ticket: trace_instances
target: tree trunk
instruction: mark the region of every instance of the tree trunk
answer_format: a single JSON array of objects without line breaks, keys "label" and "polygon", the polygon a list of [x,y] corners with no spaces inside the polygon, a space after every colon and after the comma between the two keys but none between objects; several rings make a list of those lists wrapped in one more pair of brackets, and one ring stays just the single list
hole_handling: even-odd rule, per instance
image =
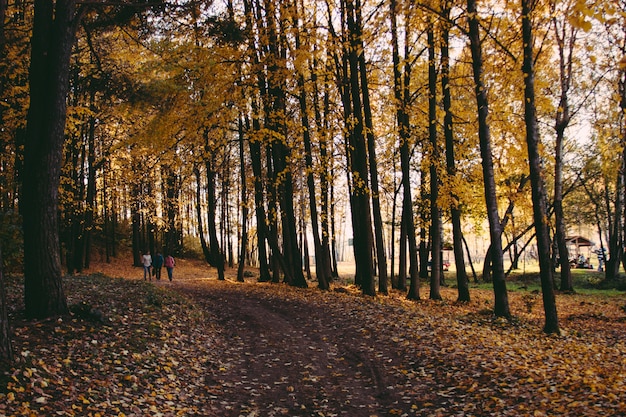
[{"label": "tree trunk", "polygon": [[402,206],[401,211],[400,230],[400,234],[398,264],[399,262],[398,269],[397,285],[399,290],[406,291],[407,287],[406,283],[407,281],[407,251],[408,239],[406,229],[407,227],[405,223],[404,216],[404,206]]},{"label": "tree trunk", "polygon": [[[96,120],[94,116],[90,116],[89,121],[88,146],[88,153],[87,158],[88,172],[86,196],[86,202],[84,228],[84,238],[83,240],[84,246],[81,252],[83,257],[83,264],[86,269],[89,269],[91,259],[92,239],[94,224],[94,218],[96,210],[96,182],[97,168],[95,158],[95,136]],[[91,94],[90,105],[95,108],[95,92]]]},{"label": "tree trunk", "polygon": [[211,255],[206,239],[204,232],[202,206],[202,182],[200,170],[197,166],[193,169],[196,180],[196,214],[198,221],[197,231],[199,235],[199,238],[204,259],[208,263],[210,263]]},{"label": "tree trunk", "polygon": [[[252,116],[252,127],[250,136],[248,141],[250,153],[250,158],[254,182],[255,215],[257,227],[257,240],[259,271],[259,276],[258,281],[263,282],[269,282],[271,279],[269,268],[266,242],[268,235],[266,220],[265,204],[262,165],[262,152],[260,140],[257,135],[261,130],[261,125],[259,115],[261,110],[256,96],[252,95],[250,99],[250,104]],[[250,31],[250,38],[248,42],[248,51],[252,61],[256,66],[260,66],[258,51],[252,31]],[[253,19],[254,15],[250,1],[243,1],[245,13],[246,26],[250,28],[254,27]],[[265,97],[265,79],[263,71],[257,71],[257,85],[261,97]]]},{"label": "tree trunk", "polygon": [[533,205],[533,215],[535,226],[538,251],[545,318],[544,333],[560,333],[557,314],[552,275],[552,269],[550,255],[550,244],[546,206],[547,201],[541,166],[541,158],[539,150],[540,141],[537,123],[534,84],[534,70],[533,37],[531,15],[534,0],[521,0],[522,6],[522,30],[524,57],[523,69],[524,77],[524,93],[526,134],[527,142]]},{"label": "tree trunk", "polygon": [[494,314],[499,317],[511,318],[504,273],[500,221],[498,211],[495,178],[491,149],[490,127],[488,119],[489,111],[489,105],[487,95],[487,88],[483,82],[483,65],[482,50],[476,4],[476,0],[467,0],[467,6],[470,44],[472,57],[472,63],[475,86],[479,127],[479,139],[482,162],[485,195],[490,234],[492,252],[493,282],[495,303],[494,308]]},{"label": "tree trunk", "polygon": [[373,119],[371,108],[369,95],[368,76],[364,51],[365,47],[363,42],[362,35],[361,5],[360,0],[356,0],[355,11],[355,28],[357,32],[358,54],[359,71],[362,95],[364,120],[366,131],[368,160],[371,185],[372,215],[373,213],[376,256],[378,268],[379,292],[383,294],[388,294],[388,283],[387,264],[384,239],[383,223],[381,214],[379,185],[377,168],[376,147],[376,141],[374,135]]},{"label": "tree trunk", "polygon": [[362,87],[359,82],[359,63],[358,50],[361,40],[361,30],[357,25],[355,0],[346,0],[346,13],[348,33],[351,44],[348,55],[350,92],[352,100],[352,111],[355,119],[352,133],[350,147],[352,151],[350,159],[353,177],[352,190],[353,230],[355,234],[354,240],[358,277],[363,294],[373,296],[375,295],[373,263],[371,250],[373,246],[372,225],[369,201],[369,192],[367,154],[362,103],[361,99]]},{"label": "tree trunk", "polygon": [[75,0],[36,0],[31,50],[30,85],[30,105],[27,117],[27,133],[25,146],[22,197],[20,206],[22,210],[24,235],[24,272],[25,284],[24,293],[26,316],[34,318],[45,318],[68,313],[68,308],[62,284],[58,227],[58,196],[66,117],[66,101],[69,85],[69,62],[77,24],[80,19],[75,14]]},{"label": "tree trunk", "polygon": [[437,81],[434,30],[432,21],[428,23],[427,35],[429,58],[428,57],[429,79],[429,95],[428,99],[429,105],[429,138],[431,147],[430,154],[429,168],[430,180],[430,209],[431,225],[430,229],[431,243],[431,256],[430,299],[437,300],[441,300],[440,285],[442,273],[442,264],[441,253],[442,243],[440,231],[441,225],[440,211],[438,206],[439,186],[439,178],[437,170],[437,166],[439,163],[439,146],[437,138]]},{"label": "tree trunk", "polygon": [[242,119],[240,116],[238,123],[239,149],[239,154],[241,190],[240,204],[241,210],[241,235],[239,257],[238,261],[237,280],[239,282],[244,282],[244,272],[248,241],[248,234],[247,225],[248,219],[247,188],[247,180],[244,147],[244,128]]},{"label": "tree trunk", "polygon": [[224,257],[219,244],[216,227],[216,217],[217,201],[215,189],[216,187],[214,163],[215,151],[211,149],[207,149],[207,158],[205,161],[207,181],[207,221],[209,237],[210,258],[211,260],[210,264],[216,268],[218,273],[218,280],[222,281],[225,280],[224,271]]},{"label": "tree trunk", "polygon": [[1,244],[0,246],[0,365],[11,364],[13,360],[13,354],[10,328],[8,319],[8,315],[6,291],[4,275],[4,264]]},{"label": "tree trunk", "polygon": [[[400,256],[406,256],[402,251],[403,239],[407,238],[408,248],[410,287],[406,298],[416,300],[420,299],[419,290],[418,253],[415,224],[413,214],[413,206],[410,178],[409,140],[411,136],[410,117],[408,111],[410,96],[409,88],[411,75],[411,66],[408,56],[409,47],[407,43],[408,35],[405,41],[405,54],[404,67],[400,63],[399,46],[397,30],[397,5],[395,0],[390,1],[390,16],[393,54],[394,82],[394,95],[397,104],[396,115],[399,131],[399,144],[402,176],[403,197],[401,221],[401,239]],[[400,258],[399,280],[406,280],[406,262],[402,263],[404,259]],[[399,69],[404,68],[404,75]]]},{"label": "tree trunk", "polygon": [[[265,0],[267,24],[268,44],[267,66],[268,76],[267,100],[269,112],[267,113],[266,128],[273,133],[272,144],[272,159],[274,166],[274,174],[276,179],[280,178],[276,185],[277,197],[281,211],[281,217],[283,252],[284,261],[282,265],[285,275],[285,279],[290,285],[300,287],[307,287],[307,283],[303,273],[301,253],[298,246],[296,220],[294,205],[293,178],[289,162],[291,158],[291,149],[287,143],[286,108],[286,44],[283,20],[278,21],[278,29],[274,18],[275,10],[275,4],[269,0]],[[287,6],[280,2],[282,20],[288,14],[282,9]],[[275,254],[280,257],[280,252]]]},{"label": "tree trunk", "polygon": [[[165,200],[164,205],[167,218],[166,222],[165,239],[163,245],[165,253],[168,255],[176,256],[180,254],[182,247],[182,234],[178,226],[179,206],[180,184],[179,177],[172,166],[164,164],[163,169],[165,184]],[[149,229],[150,249],[152,253],[156,253],[155,243],[153,243],[155,227],[150,220]],[[148,193],[149,197],[154,193]]]},{"label": "tree trunk", "polygon": [[574,31],[571,35],[572,37],[568,43],[569,50],[566,59],[565,33],[559,31],[556,16],[553,20],[554,33],[557,40],[559,59],[560,101],[555,117],[555,131],[556,135],[555,152],[554,204],[555,228],[555,237],[561,269],[560,291],[574,291],[569,260],[569,254],[566,239],[566,229],[563,210],[563,147],[565,131],[569,124],[571,119],[568,96],[572,75],[571,70],[573,49],[576,36]]},{"label": "tree trunk", "polygon": [[[301,118],[305,157],[305,162],[307,186],[309,195],[309,208],[314,246],[316,275],[319,289],[328,290],[331,277],[329,253],[328,246],[324,246],[320,234],[315,185],[311,139],[310,131],[311,127],[309,122],[304,75],[299,72],[298,77],[299,101]],[[296,48],[301,49],[299,31],[298,29],[295,34],[296,44]],[[309,269],[308,262],[308,258],[305,258],[307,262],[305,265]],[[297,19],[294,19],[296,27],[297,27]],[[304,237],[303,242],[307,242],[306,237]],[[322,177],[326,175],[323,171]],[[307,251],[309,247],[304,247]]]},{"label": "tree trunk", "polygon": [[609,281],[613,280],[618,276],[621,262],[621,257],[623,250],[623,244],[621,236],[623,231],[620,219],[623,214],[623,210],[626,206],[624,202],[625,194],[624,187],[626,183],[624,176],[626,169],[626,146],[621,151],[621,160],[620,167],[617,174],[616,183],[615,201],[613,211],[613,221],[609,226],[609,257],[606,261],[606,266],[605,279]]},{"label": "tree trunk", "polygon": [[479,283],[478,278],[476,272],[474,268],[470,250],[469,249],[467,242],[464,237],[465,236],[461,235],[461,239],[466,251],[468,260],[474,281],[474,283]]},{"label": "tree trunk", "polygon": [[[441,35],[441,88],[443,97],[444,123],[444,132],[446,152],[446,167],[448,176],[453,180],[457,175],[454,144],[453,121],[451,106],[451,101],[449,71],[449,19],[451,3],[449,0],[442,0],[442,16],[444,20]],[[469,283],[465,267],[465,262],[462,239],[461,212],[459,208],[458,197],[453,190],[452,198],[453,202],[450,208],[453,238],[453,248],[457,282],[458,296],[457,301],[462,302],[470,302]]]}]

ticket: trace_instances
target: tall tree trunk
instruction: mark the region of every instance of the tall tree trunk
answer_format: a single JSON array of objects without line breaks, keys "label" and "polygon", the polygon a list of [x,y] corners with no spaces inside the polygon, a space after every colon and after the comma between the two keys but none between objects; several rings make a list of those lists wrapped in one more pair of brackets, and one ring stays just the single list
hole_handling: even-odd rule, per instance
[{"label": "tall tree trunk", "polygon": [[[308,114],[308,106],[306,98],[305,81],[303,73],[298,73],[298,78],[299,100],[305,156],[305,162],[307,185],[309,196],[309,207],[314,247],[315,258],[316,276],[318,283],[318,287],[323,290],[328,290],[331,277],[329,253],[323,245],[320,235],[320,229],[318,215],[314,173],[310,130],[311,131]],[[296,46],[297,50],[301,48],[298,23],[298,19],[294,16],[294,25],[297,29],[295,34]],[[306,268],[308,269],[308,258],[304,258],[307,260]],[[306,236],[302,242],[307,242]],[[318,122],[321,117],[317,116]],[[323,171],[322,177],[326,175]],[[309,247],[304,247],[307,251]],[[316,114],[320,113],[316,110]],[[324,131],[321,135],[325,135]]]},{"label": "tall tree trunk", "polygon": [[[90,267],[93,231],[94,225],[94,218],[96,210],[96,178],[98,167],[95,160],[95,138],[96,118],[90,115],[89,122],[88,145],[88,153],[87,158],[88,172],[86,196],[86,203],[84,227],[84,247],[82,252],[83,260],[83,264],[86,269]],[[95,106],[95,92],[91,92],[90,104],[93,109]],[[97,164],[101,166],[103,164]]]},{"label": "tall tree trunk", "polygon": [[201,173],[199,167],[195,166],[193,170],[196,178],[196,214],[198,221],[197,231],[199,235],[199,238],[204,259],[208,263],[210,263],[211,255],[207,241],[205,236],[203,223],[202,202],[202,180]]},{"label": "tall tree trunk", "polygon": [[[455,155],[455,151],[450,87],[449,70],[449,21],[451,2],[450,0],[442,0],[442,15],[444,22],[442,23],[441,44],[441,88],[443,97],[444,121],[444,132],[446,152],[446,167],[448,176],[453,180],[457,174]],[[461,214],[459,207],[458,195],[453,191],[452,199],[453,201],[450,208],[452,227],[453,241],[453,248],[455,264],[457,283],[458,296],[457,301],[462,302],[470,302],[469,283],[465,266],[465,262],[462,239]]]},{"label": "tall tree trunk", "polygon": [[[327,75],[324,75],[323,94],[323,115],[321,114],[318,101],[319,91],[316,72],[312,70],[313,87],[314,95],[313,101],[314,105],[316,123],[319,127],[320,134],[319,138],[320,182],[320,192],[321,198],[320,205],[321,227],[321,257],[318,267],[325,271],[324,274],[329,284],[332,280],[333,276],[333,261],[331,255],[330,242],[331,238],[330,217],[330,199],[329,190],[330,184],[333,180],[333,176],[331,171],[332,157],[332,143],[329,139],[330,135],[329,119],[331,110],[330,109],[329,87],[327,79]],[[317,68],[317,63],[315,60],[312,67]]]},{"label": "tall tree trunk", "polygon": [[[180,182],[177,174],[172,166],[168,165],[164,165],[162,171],[164,175],[165,189],[165,213],[167,218],[166,222],[165,239],[163,243],[163,247],[166,254],[176,256],[181,253],[182,245],[182,234],[179,228],[178,219],[179,209]],[[155,253],[154,234],[156,227],[150,219],[149,226],[149,246],[153,254]],[[148,197],[154,194],[150,191]]]},{"label": "tall tree trunk", "polygon": [[419,230],[419,235],[420,239],[418,252],[419,260],[419,277],[425,280],[429,277],[428,264],[430,253],[429,229],[426,225],[430,223],[430,209],[429,204],[430,200],[429,189],[429,185],[426,180],[428,177],[425,168],[425,164],[421,164],[419,172],[420,174],[420,182],[419,187],[420,193],[420,197],[418,205],[418,210],[421,220]]},{"label": "tall tree trunk", "polygon": [[[282,237],[284,262],[282,262],[286,281],[291,285],[299,287],[307,287],[307,283],[303,273],[301,253],[298,246],[296,220],[294,205],[293,178],[291,167],[288,163],[291,159],[291,150],[287,142],[287,128],[285,118],[287,113],[286,104],[286,45],[284,24],[284,18],[288,15],[283,8],[287,6],[280,2],[281,12],[281,19],[277,25],[274,19],[275,5],[269,0],[265,1],[269,50],[267,69],[269,75],[267,79],[268,83],[267,93],[270,106],[266,126],[279,139],[272,142],[272,154],[276,178],[280,180],[277,185],[277,198],[280,204],[281,214]],[[277,28],[282,29],[279,33]]]},{"label": "tall tree trunk", "polygon": [[533,33],[531,15],[535,0],[521,0],[522,6],[522,31],[524,58],[523,63],[526,136],[528,151],[533,207],[533,214],[536,233],[545,318],[544,332],[560,334],[553,284],[550,254],[550,244],[547,215],[546,211],[547,201],[541,166],[541,158],[539,150],[540,141],[537,123],[534,84],[535,74],[534,70]]},{"label": "tall tree trunk", "polygon": [[[609,258],[606,262],[606,268],[605,279],[612,280],[616,278],[619,274],[620,264],[624,258],[624,236],[626,236],[626,232],[623,228],[626,223],[624,219],[626,208],[626,177],[626,129],[622,128],[621,158],[620,167],[617,177],[615,192],[614,217],[612,226],[609,224]],[[626,114],[626,70],[622,67],[619,72],[619,82],[620,106],[621,114]],[[622,47],[622,53],[626,52]]]},{"label": "tall tree trunk", "polygon": [[364,53],[365,47],[362,37],[362,29],[361,4],[360,0],[356,0],[355,9],[355,27],[358,32],[356,43],[358,41],[358,60],[363,106],[364,119],[366,130],[368,160],[371,185],[372,212],[374,223],[375,244],[378,269],[379,291],[383,294],[388,294],[388,284],[387,263],[385,249],[384,234],[380,203],[380,195],[377,166],[376,149],[376,141],[374,135],[373,119],[370,102],[367,67]]},{"label": "tall tree trunk", "polygon": [[479,283],[478,279],[477,274],[474,268],[470,250],[466,241],[463,235],[462,234],[461,239],[462,241],[466,251],[468,260],[472,274],[475,283]]},{"label": "tall tree trunk", "polygon": [[140,179],[134,179],[131,184],[130,199],[130,205],[132,229],[132,241],[133,263],[134,266],[138,267],[142,266],[141,254],[146,251],[144,244],[144,240],[142,236],[141,203],[140,205],[141,197],[141,186],[139,183]]},{"label": "tall tree trunk", "polygon": [[[8,311],[4,273],[4,262],[2,254],[2,247],[0,244],[0,365],[4,365],[12,363],[13,359],[13,355],[10,326],[8,319]],[[0,41],[2,40],[0,36]]]},{"label": "tall tree trunk", "polygon": [[239,257],[238,261],[237,280],[239,282],[244,282],[244,272],[248,241],[248,232],[247,225],[248,221],[247,186],[247,180],[244,147],[244,125],[241,115],[238,122],[239,150],[239,161],[241,173],[240,179],[241,183],[241,195],[240,199],[241,215],[241,233]]},{"label": "tall tree trunk", "polygon": [[67,302],[63,291],[58,228],[58,197],[66,115],[66,101],[69,85],[69,62],[77,24],[81,20],[75,13],[75,0],[35,0],[34,22],[31,46],[30,87],[30,105],[27,117],[27,133],[25,147],[21,209],[23,218],[24,242],[24,274],[25,282],[24,293],[26,316],[34,318],[45,318],[68,313]]},{"label": "tall tree trunk", "polygon": [[216,226],[217,221],[216,217],[217,205],[215,171],[214,165],[215,163],[215,151],[207,148],[207,158],[205,161],[207,181],[207,223],[208,227],[211,264],[217,269],[218,275],[218,280],[225,280],[224,271],[224,258],[223,253],[220,249]]},{"label": "tall tree trunk", "polygon": [[[396,182],[396,178],[394,175],[393,184],[394,193],[392,202],[391,219],[391,233],[389,245],[391,284],[393,289],[400,289],[398,277],[395,272],[396,268],[395,260],[396,254],[396,234],[397,226],[396,228],[397,214],[397,204],[400,187],[397,186]],[[395,172],[397,168],[395,158],[395,153],[394,151],[393,166],[393,171]],[[406,276],[404,281],[402,284],[406,286]],[[403,292],[406,288],[402,288]]]},{"label": "tall tree trunk", "polygon": [[470,44],[472,57],[472,63],[475,86],[479,128],[479,139],[482,161],[485,194],[492,252],[491,254],[495,303],[494,304],[494,314],[499,317],[511,318],[504,272],[500,222],[498,212],[495,178],[491,148],[490,128],[488,119],[489,111],[489,105],[487,95],[487,89],[483,82],[483,67],[482,48],[479,30],[479,24],[476,4],[476,0],[467,0],[467,6]]},{"label": "tall tree trunk", "polygon": [[565,131],[569,124],[571,119],[568,96],[572,78],[572,60],[577,30],[571,26],[570,38],[566,48],[566,25],[560,30],[555,16],[552,21],[558,48],[559,60],[560,102],[555,115],[555,131],[556,135],[555,152],[554,204],[555,228],[555,237],[561,271],[560,291],[574,291],[569,258],[569,254],[566,239],[566,228],[564,219],[563,204],[563,147]]},{"label": "tall tree trunk", "polygon": [[439,179],[437,168],[439,161],[439,146],[437,138],[437,81],[434,28],[432,21],[428,23],[427,33],[429,57],[428,59],[429,77],[429,95],[428,100],[429,106],[429,137],[431,149],[430,152],[429,171],[430,177],[430,207],[431,227],[430,225],[431,254],[430,299],[437,300],[441,300],[440,285],[442,273],[442,268],[441,249],[443,245],[440,231],[441,227],[440,223],[441,221],[438,203],[439,189]]},{"label": "tall tree trunk", "polygon": [[[370,191],[368,177],[367,153],[362,101],[361,102],[362,87],[359,81],[359,52],[359,48],[361,40],[361,29],[357,24],[356,9],[359,5],[353,0],[346,0],[346,18],[350,47],[348,55],[349,71],[350,93],[352,100],[352,110],[355,118],[350,146],[352,151],[351,159],[353,178],[352,196],[353,204],[353,229],[355,233],[354,245],[357,256],[359,279],[363,294],[375,296],[372,250],[373,245],[372,226],[369,198]],[[360,237],[357,237],[356,231],[360,232]]]},{"label": "tall tree trunk", "polygon": [[[321,265],[329,274],[329,283],[335,275],[337,270],[336,257],[331,250],[331,240],[334,246],[334,212],[331,208],[334,203],[334,196],[330,191],[334,181],[332,155],[333,150],[330,135],[329,119],[331,114],[330,106],[329,87],[327,80],[327,74],[324,77],[324,89],[323,116],[321,125],[322,129],[322,133],[320,137],[320,168],[321,208],[322,250],[327,265]],[[317,89],[317,83],[314,81],[314,88]],[[316,92],[315,97],[319,97]]]},{"label": "tall tree trunk", "polygon": [[616,176],[615,201],[613,211],[613,220],[609,227],[609,257],[606,261],[606,266],[605,279],[610,281],[615,279],[619,273],[622,251],[623,253],[622,228],[622,222],[620,219],[623,215],[623,210],[626,205],[624,201],[625,195],[624,187],[626,183],[624,176],[626,171],[626,146],[622,148],[620,167]]},{"label": "tall tree trunk", "polygon": [[[268,229],[266,221],[266,216],[263,179],[262,158],[262,152],[260,140],[258,135],[261,130],[261,126],[259,115],[261,109],[256,96],[252,95],[250,102],[252,117],[252,127],[250,136],[248,141],[250,153],[250,158],[254,181],[255,214],[257,227],[257,240],[259,271],[259,276],[258,280],[261,282],[269,282],[271,279],[268,261],[268,256],[266,242],[268,235]],[[251,29],[248,44],[248,52],[255,66],[260,67],[260,61],[256,44],[252,30]],[[255,26],[253,22],[254,15],[251,2],[247,0],[243,2],[244,4],[246,26],[252,28]],[[266,83],[263,71],[257,71],[257,86],[261,97],[266,97],[265,88]]]},{"label": "tall tree trunk", "polygon": [[[400,234],[398,264],[399,262],[398,269],[397,285],[399,290],[406,291],[407,287],[406,283],[407,281],[407,250],[408,240],[405,221],[404,216],[404,201],[402,201],[403,206],[401,207]],[[419,285],[416,286],[419,288]]]},{"label": "tall tree trunk", "polygon": [[[394,77],[394,95],[397,104],[396,111],[396,116],[399,132],[399,144],[402,176],[403,199],[402,204],[400,257],[407,255],[402,253],[403,247],[402,239],[407,239],[408,249],[410,285],[407,298],[416,300],[420,299],[419,291],[418,256],[415,223],[413,213],[413,206],[410,176],[409,142],[411,135],[410,120],[408,110],[410,95],[409,89],[411,74],[411,68],[408,56],[409,47],[406,43],[408,36],[405,40],[405,58],[403,67],[400,62],[399,46],[397,30],[397,5],[396,0],[390,0],[390,15],[392,42]],[[406,261],[403,266],[402,257],[400,261],[399,280],[406,279],[405,269]],[[399,69],[404,68],[404,75]]]}]

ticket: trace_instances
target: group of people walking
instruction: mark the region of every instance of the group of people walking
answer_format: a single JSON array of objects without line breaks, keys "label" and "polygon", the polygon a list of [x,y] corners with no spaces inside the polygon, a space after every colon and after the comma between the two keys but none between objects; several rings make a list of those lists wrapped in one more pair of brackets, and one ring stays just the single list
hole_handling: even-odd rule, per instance
[{"label": "group of people walking", "polygon": [[173,277],[173,271],[175,264],[174,258],[170,255],[164,257],[161,253],[157,253],[153,259],[149,251],[142,255],[142,261],[144,272],[144,280],[151,280],[153,274],[158,282],[161,278],[161,270],[164,265],[166,269],[168,276],[169,281],[172,281]]}]

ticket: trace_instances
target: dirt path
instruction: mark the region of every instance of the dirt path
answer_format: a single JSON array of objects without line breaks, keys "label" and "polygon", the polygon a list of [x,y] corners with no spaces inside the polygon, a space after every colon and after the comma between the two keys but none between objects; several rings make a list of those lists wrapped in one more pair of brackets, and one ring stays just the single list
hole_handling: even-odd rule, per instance
[{"label": "dirt path", "polygon": [[399,395],[387,388],[395,385],[391,366],[395,359],[374,352],[375,341],[368,337],[365,329],[358,330],[353,318],[336,316],[333,312],[296,300],[273,299],[262,292],[243,292],[235,286],[206,286],[188,281],[177,284],[176,289],[194,299],[224,330],[226,346],[221,358],[222,363],[216,375],[208,376],[206,382],[215,397],[211,408],[220,416],[314,416],[343,415],[352,417],[386,415],[401,401]]}]

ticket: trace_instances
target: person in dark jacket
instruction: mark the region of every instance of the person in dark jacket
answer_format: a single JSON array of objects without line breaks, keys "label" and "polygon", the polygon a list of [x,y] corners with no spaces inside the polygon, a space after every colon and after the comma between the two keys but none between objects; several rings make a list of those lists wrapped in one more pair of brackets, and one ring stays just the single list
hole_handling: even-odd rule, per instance
[{"label": "person in dark jacket", "polygon": [[164,258],[162,254],[161,253],[157,253],[153,261],[154,274],[155,276],[157,281],[160,281],[161,275],[161,270],[164,264]]}]

